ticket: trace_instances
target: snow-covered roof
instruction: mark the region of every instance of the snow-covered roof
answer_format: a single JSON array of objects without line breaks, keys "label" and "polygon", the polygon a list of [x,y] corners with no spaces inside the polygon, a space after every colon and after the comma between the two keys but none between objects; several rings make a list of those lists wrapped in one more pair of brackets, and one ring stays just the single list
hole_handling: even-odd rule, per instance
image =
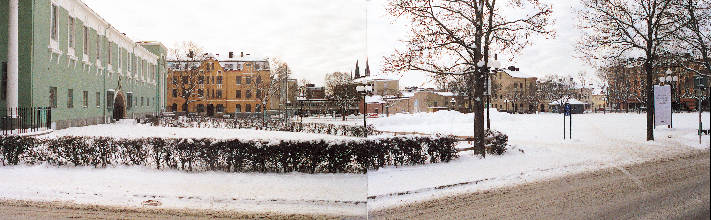
[{"label": "snow-covered roof", "polygon": [[530,76],[519,71],[503,71],[506,73],[515,78],[535,78],[531,76]]},{"label": "snow-covered roof", "polygon": [[562,98],[553,102],[549,103],[549,105],[560,105],[561,103],[578,104],[585,104],[574,98],[569,98],[563,97],[565,98]]},{"label": "snow-covered roof", "polygon": [[383,99],[382,96],[378,95],[375,95],[371,96],[366,96],[366,100],[365,98],[366,103],[372,104],[375,103],[381,104],[386,103]]},{"label": "snow-covered roof", "polygon": [[406,98],[413,97],[414,97],[415,93],[413,92],[401,92],[403,98],[404,97],[408,97]]},{"label": "snow-covered roof", "polygon": [[361,77],[353,80],[353,82],[360,83],[366,83],[374,81],[394,81],[399,80],[399,78],[385,75],[386,76],[381,76],[377,75],[379,76],[373,76]]},{"label": "snow-covered roof", "polygon": [[451,92],[434,92],[434,93],[444,96],[448,97],[455,96],[455,94]]}]

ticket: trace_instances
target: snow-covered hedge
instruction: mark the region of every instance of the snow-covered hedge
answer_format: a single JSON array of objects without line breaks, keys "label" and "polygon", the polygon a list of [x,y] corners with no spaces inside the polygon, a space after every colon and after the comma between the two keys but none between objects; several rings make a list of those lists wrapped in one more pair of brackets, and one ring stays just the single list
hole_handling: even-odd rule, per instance
[{"label": "snow-covered hedge", "polygon": [[443,137],[415,136],[360,140],[348,140],[339,142],[313,141],[296,141],[222,140],[203,138],[164,138],[118,139],[107,137],[64,136],[53,139],[35,139],[31,137],[1,136],[3,163],[12,165],[20,163],[31,164],[46,163],[59,166],[67,165],[103,167],[114,165],[142,165],[154,167],[158,169],[174,169],[190,171],[260,172],[284,173],[289,172],[318,173],[365,173],[370,170],[392,165],[397,166],[444,162],[448,162],[458,157],[454,148],[455,137]]},{"label": "snow-covered hedge", "polygon": [[320,123],[310,123],[292,122],[286,123],[282,120],[269,120],[263,121],[260,119],[237,119],[207,118],[203,117],[193,118],[181,117],[179,118],[163,117],[149,120],[144,122],[157,126],[187,128],[214,128],[233,129],[252,128],[260,130],[300,132],[325,134],[358,137],[363,137],[366,131],[368,135],[373,135],[377,133],[372,125],[367,126],[339,125]]}]

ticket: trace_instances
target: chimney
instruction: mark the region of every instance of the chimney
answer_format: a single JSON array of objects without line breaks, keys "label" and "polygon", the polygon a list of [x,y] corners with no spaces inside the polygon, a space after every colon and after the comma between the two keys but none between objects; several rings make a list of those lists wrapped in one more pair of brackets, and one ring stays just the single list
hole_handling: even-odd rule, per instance
[{"label": "chimney", "polygon": [[233,52],[229,52],[228,57],[230,58],[234,58],[234,56]]},{"label": "chimney", "polygon": [[244,52],[241,52],[241,56],[239,57],[244,57]]}]

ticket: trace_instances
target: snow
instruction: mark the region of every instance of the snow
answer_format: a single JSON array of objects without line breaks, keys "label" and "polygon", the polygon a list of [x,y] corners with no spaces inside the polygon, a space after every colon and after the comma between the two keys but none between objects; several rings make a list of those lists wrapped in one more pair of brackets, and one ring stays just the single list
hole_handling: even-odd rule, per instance
[{"label": "snow", "polygon": [[[160,200],[163,205],[149,208],[189,208],[219,210],[272,211],[287,213],[322,213],[363,215],[366,211],[436,197],[544,180],[558,176],[641,162],[682,153],[709,149],[709,136],[702,136],[700,145],[697,133],[699,113],[673,113],[674,129],[659,125],[655,130],[655,141],[646,141],[646,115],[634,113],[609,113],[579,114],[572,116],[572,139],[563,139],[563,115],[550,113],[532,114],[507,114],[491,109],[491,124],[493,129],[509,135],[509,150],[503,155],[489,155],[484,159],[469,152],[460,152],[460,158],[450,163],[395,167],[387,167],[364,174],[310,174],[298,173],[276,174],[208,172],[188,172],[169,170],[160,170],[139,166],[98,169],[87,167],[55,167],[47,165],[0,166],[0,198],[51,201],[65,201],[88,204],[142,207],[141,202],[150,199]],[[63,135],[107,136],[128,138],[145,137],[201,137],[273,140],[279,139],[298,140],[324,139],[333,141],[357,138],[315,134],[252,130],[247,129],[168,128],[122,122],[110,125],[98,125],[58,130],[40,137],[55,137]],[[390,117],[368,118],[367,123],[382,131],[390,131],[469,136],[473,134],[473,114],[464,114],[453,111],[439,111],[434,113],[396,114]],[[347,121],[331,117],[305,117],[303,122],[313,122],[361,125],[363,117],[349,116]],[[709,113],[702,113],[703,129],[709,129]],[[462,142],[457,147],[462,148],[470,147],[470,143]]]},{"label": "snow", "polygon": [[[368,209],[375,209],[392,206],[406,202],[418,201],[435,197],[488,189],[503,186],[538,181],[557,176],[635,163],[700,149],[709,150],[709,136],[703,136],[701,145],[697,136],[698,120],[698,113],[674,113],[674,128],[670,129],[660,125],[655,131],[656,141],[646,141],[646,115],[634,113],[597,114],[580,114],[572,117],[572,139],[563,140],[563,115],[548,113],[526,115],[501,113],[493,110],[490,115],[492,128],[508,135],[510,147],[504,155],[488,155],[485,160],[468,152],[461,152],[459,159],[449,163],[404,167],[389,167],[368,173]],[[423,113],[411,115],[399,114],[392,117],[375,119],[373,123],[377,130],[416,132],[421,133],[471,136],[473,132],[473,115],[449,111],[439,111],[435,113]],[[709,113],[703,113],[702,118],[705,125],[703,129],[708,129]],[[461,143],[460,148],[470,147],[469,143]]]},{"label": "snow", "polygon": [[583,104],[585,104],[574,98],[562,98],[553,102],[549,103],[549,105],[559,105],[561,103],[578,104],[578,105]]}]

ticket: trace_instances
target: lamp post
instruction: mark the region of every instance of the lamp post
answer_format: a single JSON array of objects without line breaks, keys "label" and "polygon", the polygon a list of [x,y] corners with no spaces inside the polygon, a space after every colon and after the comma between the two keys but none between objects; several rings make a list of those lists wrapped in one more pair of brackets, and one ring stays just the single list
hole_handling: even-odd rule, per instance
[{"label": "lamp post", "polygon": [[[674,86],[678,80],[678,77],[676,76],[671,76],[672,72],[671,69],[667,69],[666,73],[666,77],[663,76],[659,78],[660,82],[663,83],[668,83],[671,87],[671,102],[673,105],[673,100]],[[669,128],[673,128],[673,117],[670,118],[670,123]],[[673,106],[672,104],[672,109],[670,109],[670,116],[673,112]]]},{"label": "lamp post", "polygon": [[364,128],[364,137],[367,137],[367,133],[366,129],[367,125],[366,123],[367,107],[366,97],[369,92],[372,92],[372,86],[367,85],[365,86],[364,86],[361,85],[356,87],[356,90],[363,95],[363,104],[364,112],[363,110]]},{"label": "lamp post", "polygon": [[[486,115],[487,119],[487,129],[490,129],[490,119],[489,114],[491,91],[492,86],[491,83],[491,77],[489,73],[489,71],[487,71],[487,87],[485,91],[486,91],[487,99],[487,110]],[[501,67],[501,63],[495,58],[495,60],[491,61],[490,59],[489,63],[493,65],[492,66],[490,66],[494,68],[493,72],[496,72]]]}]

